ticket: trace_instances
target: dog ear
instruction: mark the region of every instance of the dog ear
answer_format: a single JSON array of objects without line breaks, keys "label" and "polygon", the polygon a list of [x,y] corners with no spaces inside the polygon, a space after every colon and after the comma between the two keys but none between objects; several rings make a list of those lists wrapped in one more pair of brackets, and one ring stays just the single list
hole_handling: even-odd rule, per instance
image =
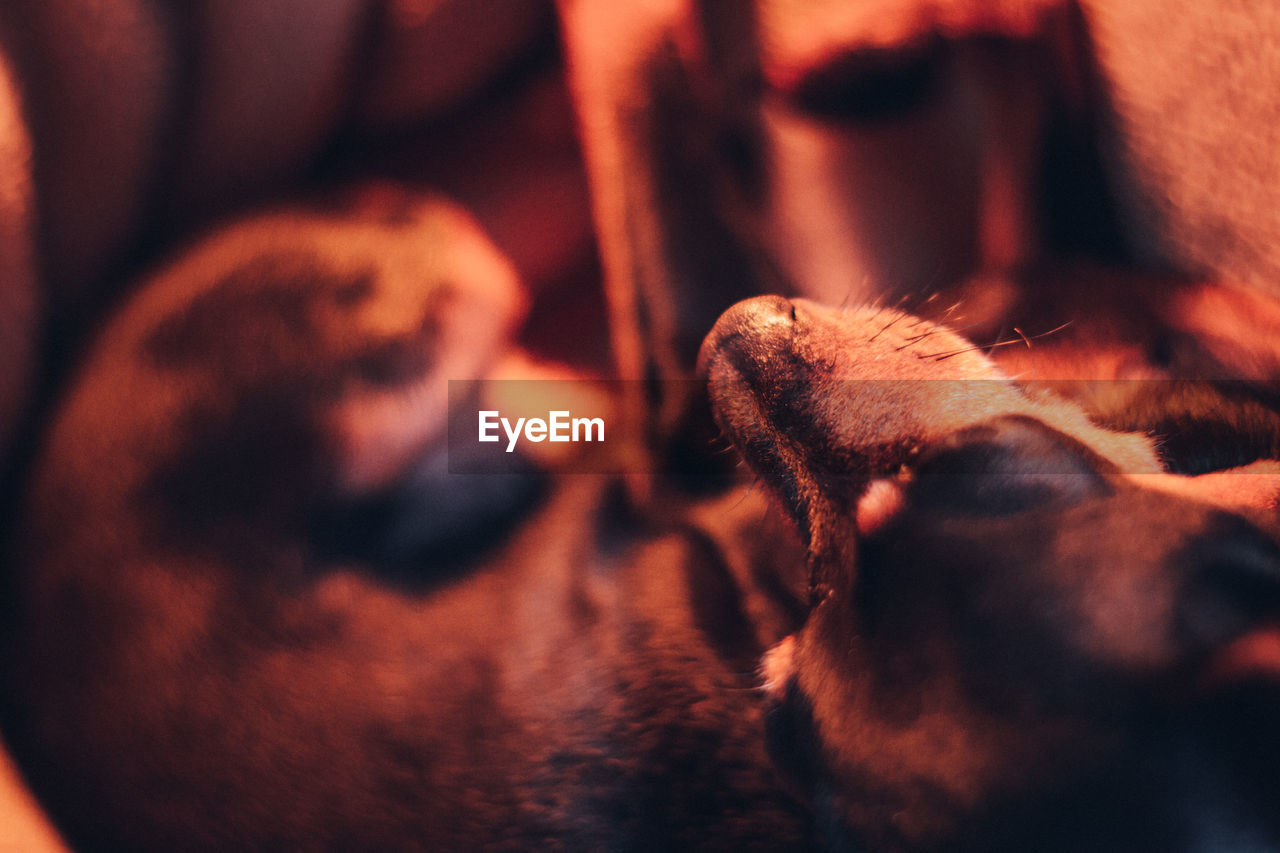
[{"label": "dog ear", "polygon": [[1030,417],[1006,416],[958,432],[930,450],[917,464],[907,498],[916,507],[967,516],[995,517],[1037,508],[1062,508],[1111,490],[1100,472],[1114,467],[1080,442]]}]

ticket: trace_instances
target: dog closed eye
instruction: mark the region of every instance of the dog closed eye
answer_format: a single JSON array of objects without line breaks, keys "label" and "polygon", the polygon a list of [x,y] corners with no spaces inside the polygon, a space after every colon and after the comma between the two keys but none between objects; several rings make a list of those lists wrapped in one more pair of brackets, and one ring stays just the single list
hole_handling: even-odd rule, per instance
[{"label": "dog closed eye", "polygon": [[907,501],[925,510],[975,516],[1002,516],[1036,508],[1063,508],[1109,491],[1109,486],[1099,471],[1103,464],[1094,453],[1076,441],[1028,417],[1006,416],[959,432],[925,454],[918,463]]}]

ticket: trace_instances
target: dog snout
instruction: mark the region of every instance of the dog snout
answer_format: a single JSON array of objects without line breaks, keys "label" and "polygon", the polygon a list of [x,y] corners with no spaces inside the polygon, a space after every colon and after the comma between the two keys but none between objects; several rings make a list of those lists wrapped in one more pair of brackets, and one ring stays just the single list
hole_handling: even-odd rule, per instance
[{"label": "dog snout", "polygon": [[732,306],[721,315],[702,344],[697,361],[698,375],[708,378],[717,359],[743,349],[745,354],[767,357],[768,350],[779,334],[790,336],[797,317],[796,305],[790,300],[776,295],[764,295],[741,301]]}]

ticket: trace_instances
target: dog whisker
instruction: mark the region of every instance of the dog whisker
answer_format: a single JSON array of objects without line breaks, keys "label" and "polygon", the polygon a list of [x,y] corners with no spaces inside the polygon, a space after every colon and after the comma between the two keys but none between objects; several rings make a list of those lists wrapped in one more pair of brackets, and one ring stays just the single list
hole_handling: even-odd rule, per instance
[{"label": "dog whisker", "polygon": [[743,492],[738,501],[733,504],[733,508],[736,509],[752,496],[760,482],[760,478],[756,476]]},{"label": "dog whisker", "polygon": [[881,335],[900,321],[904,319],[907,315],[900,314],[892,319],[890,322],[885,325],[870,338],[867,341],[867,343],[872,343]]},{"label": "dog whisker", "polygon": [[945,360],[960,354],[977,351],[989,352],[995,349],[1019,343],[1021,343],[1021,339],[1007,339],[1005,340],[996,342],[988,346],[971,346],[943,352],[923,355],[919,358],[930,358],[938,361]]},{"label": "dog whisker", "polygon": [[1032,340],[1019,328],[1015,326],[1013,330],[1025,343],[1031,359],[1031,383],[1035,383],[1037,379],[1036,372],[1036,367],[1034,347],[1032,345]]},{"label": "dog whisker", "polygon": [[907,349],[920,343],[941,331],[941,328],[935,326],[925,332],[907,338],[907,342],[894,349],[898,352]]}]

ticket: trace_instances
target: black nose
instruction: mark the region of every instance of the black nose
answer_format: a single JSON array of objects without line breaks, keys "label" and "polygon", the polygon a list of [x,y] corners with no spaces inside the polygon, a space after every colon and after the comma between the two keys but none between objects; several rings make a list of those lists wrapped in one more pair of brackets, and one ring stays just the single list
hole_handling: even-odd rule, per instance
[{"label": "black nose", "polygon": [[744,341],[760,341],[768,338],[767,332],[783,325],[789,330],[796,319],[796,307],[789,299],[775,295],[762,295],[738,302],[725,311],[718,319],[701,346],[697,362],[698,375],[706,377],[713,359]]}]

